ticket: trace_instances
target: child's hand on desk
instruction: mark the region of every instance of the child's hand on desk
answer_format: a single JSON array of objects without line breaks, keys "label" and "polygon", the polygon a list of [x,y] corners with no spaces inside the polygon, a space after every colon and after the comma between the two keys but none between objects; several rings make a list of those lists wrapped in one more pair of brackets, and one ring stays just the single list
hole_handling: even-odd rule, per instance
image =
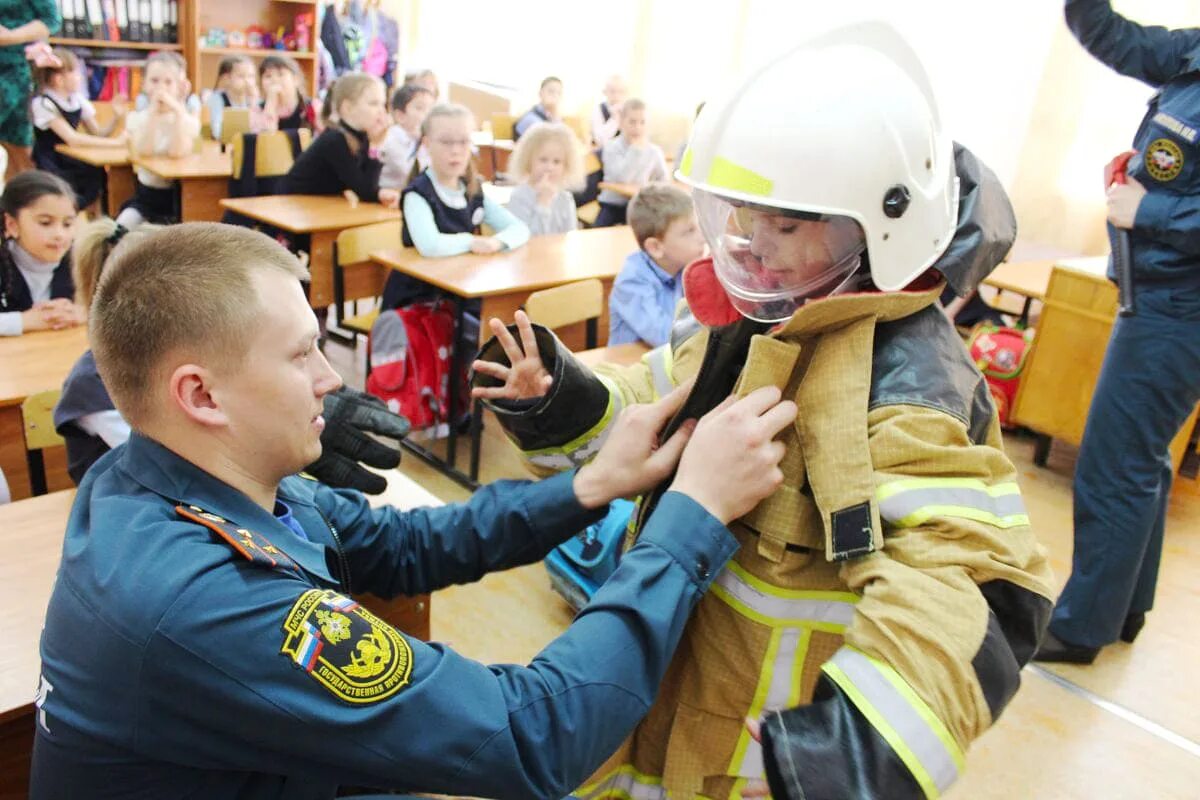
[{"label": "child's hand on desk", "polygon": [[395,189],[386,188],[379,190],[378,196],[378,200],[380,204],[388,208],[398,208],[400,196],[400,192]]},{"label": "child's hand on desk", "polygon": [[492,318],[488,324],[503,348],[511,366],[480,360],[473,362],[472,369],[476,372],[503,382],[501,387],[477,387],[472,390],[472,397],[478,399],[518,400],[541,397],[549,390],[553,380],[551,375],[545,368],[529,318],[523,311],[516,311],[515,320],[521,342],[520,346],[500,319]]},{"label": "child's hand on desk", "polygon": [[82,323],[86,318],[86,314],[81,307],[64,298],[58,298],[36,304],[30,309],[22,313],[22,326],[25,331],[52,330],[58,330],[76,326]]},{"label": "child's hand on desk", "polygon": [[472,240],[470,247],[472,253],[479,254],[490,254],[498,252],[504,248],[503,243],[494,236],[487,237],[475,236]]}]

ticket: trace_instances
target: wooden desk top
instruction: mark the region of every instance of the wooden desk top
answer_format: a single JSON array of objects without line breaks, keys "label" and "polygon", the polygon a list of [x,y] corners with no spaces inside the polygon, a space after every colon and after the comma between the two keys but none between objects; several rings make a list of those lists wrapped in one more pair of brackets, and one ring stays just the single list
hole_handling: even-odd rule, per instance
[{"label": "wooden desk top", "polygon": [[0,529],[3,533],[4,556],[0,561],[0,580],[11,592],[9,601],[0,605],[0,628],[3,632],[4,647],[0,649],[0,721],[28,713],[33,701],[40,671],[39,641],[45,614],[60,559],[66,523],[75,493],[69,489],[0,506]]},{"label": "wooden desk top", "polygon": [[439,258],[424,258],[413,248],[401,248],[372,253],[372,259],[390,268],[412,276],[460,297],[471,298],[527,292],[592,278],[611,279],[619,272],[625,258],[638,247],[629,226],[605,228],[573,231],[569,233],[534,237],[520,249],[487,255],[468,254]]},{"label": "wooden desk top", "polygon": [[574,354],[577,359],[587,367],[592,368],[600,364],[608,364],[622,366],[628,366],[636,363],[651,349],[642,342],[635,342],[581,351]]},{"label": "wooden desk top", "polygon": [[342,230],[382,222],[400,220],[400,210],[387,208],[377,203],[363,202],[353,209],[343,195],[275,195],[243,198],[228,198],[220,200],[222,206],[235,212],[293,233],[308,233],[316,231]]},{"label": "wooden desk top", "polygon": [[1050,277],[1056,262],[1052,260],[1036,260],[1038,261],[1003,262],[982,282],[987,285],[1037,300],[1043,300],[1049,283]]},{"label": "wooden desk top", "polygon": [[90,165],[99,167],[114,166],[124,166],[130,164],[130,157],[125,146],[101,147],[96,146],[76,147],[61,144],[56,146],[56,151],[77,160]]},{"label": "wooden desk top", "polygon": [[41,391],[60,388],[75,361],[88,349],[87,327],[83,325],[59,331],[39,331],[14,337],[0,337],[0,407],[20,404],[27,396]]},{"label": "wooden desk top", "polygon": [[145,157],[136,155],[131,160],[134,165],[145,169],[166,180],[205,178],[227,178],[231,176],[232,166],[231,155],[210,148],[206,148],[199,152],[180,158],[173,158],[162,156]]},{"label": "wooden desk top", "polygon": [[[0,540],[5,555],[0,560],[0,585],[5,586],[10,600],[0,604],[0,623],[4,644],[0,651],[0,722],[30,712],[40,671],[39,641],[44,618],[60,559],[65,529],[76,491],[67,490],[0,506]],[[391,505],[404,509],[442,504],[439,500],[398,470],[383,471],[389,486],[383,495],[369,498],[372,506]]]}]

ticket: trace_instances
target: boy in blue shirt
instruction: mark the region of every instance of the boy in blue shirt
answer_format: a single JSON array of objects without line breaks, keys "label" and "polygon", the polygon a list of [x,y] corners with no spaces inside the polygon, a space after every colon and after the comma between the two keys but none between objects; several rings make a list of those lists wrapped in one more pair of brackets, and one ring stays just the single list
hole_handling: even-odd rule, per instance
[{"label": "boy in blue shirt", "polygon": [[677,303],[683,297],[682,269],[705,254],[705,243],[696,219],[693,203],[689,194],[670,184],[656,183],[642,188],[629,204],[629,222],[640,248],[628,257],[614,284],[610,299],[610,322],[609,345],[643,341],[653,348],[668,342]]}]

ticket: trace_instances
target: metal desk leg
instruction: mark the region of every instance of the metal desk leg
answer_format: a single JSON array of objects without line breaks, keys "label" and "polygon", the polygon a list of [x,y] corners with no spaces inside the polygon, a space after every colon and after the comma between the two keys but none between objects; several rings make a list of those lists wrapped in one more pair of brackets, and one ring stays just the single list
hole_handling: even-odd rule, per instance
[{"label": "metal desk leg", "polygon": [[482,402],[477,400],[472,404],[472,408],[470,424],[471,448],[470,470],[469,475],[472,481],[478,482],[481,454],[482,424]]},{"label": "metal desk leg", "polygon": [[456,469],[457,437],[457,423],[456,412],[459,390],[458,378],[462,370],[466,355],[463,345],[462,331],[464,320],[466,300],[461,297],[454,297],[454,321],[453,334],[455,339],[452,351],[451,366],[448,391],[448,411],[447,415],[448,427],[447,454],[446,460],[448,467],[452,470]]}]

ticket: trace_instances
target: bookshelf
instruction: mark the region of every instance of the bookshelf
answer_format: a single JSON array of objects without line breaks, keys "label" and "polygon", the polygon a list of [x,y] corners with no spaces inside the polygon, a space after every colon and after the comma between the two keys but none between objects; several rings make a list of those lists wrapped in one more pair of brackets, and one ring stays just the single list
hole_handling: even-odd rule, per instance
[{"label": "bookshelf", "polygon": [[213,87],[219,60],[229,55],[246,55],[258,62],[265,56],[275,54],[291,56],[300,66],[304,79],[301,88],[310,97],[315,95],[318,65],[315,50],[319,33],[315,27],[310,33],[309,49],[305,51],[242,48],[238,47],[210,47],[204,44],[209,29],[244,30],[253,23],[273,35],[280,27],[291,33],[297,15],[311,11],[315,22],[319,3],[312,0],[192,0],[180,4],[179,28],[184,56],[188,63],[189,77],[196,92]]},{"label": "bookshelf", "polygon": [[83,47],[97,49],[154,51],[167,50],[179,51],[183,49],[182,45],[175,43],[151,42],[114,41],[91,39],[83,39],[52,37],[48,40],[52,46],[75,47]]}]

